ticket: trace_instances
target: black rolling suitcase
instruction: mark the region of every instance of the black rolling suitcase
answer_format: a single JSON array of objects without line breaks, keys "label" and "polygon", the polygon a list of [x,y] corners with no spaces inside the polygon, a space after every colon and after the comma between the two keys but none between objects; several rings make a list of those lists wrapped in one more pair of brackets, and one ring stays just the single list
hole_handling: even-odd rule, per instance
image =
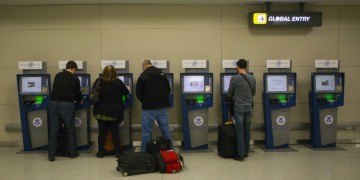
[{"label": "black rolling suitcase", "polygon": [[227,123],[227,124],[219,126],[218,129],[218,152],[219,156],[226,158],[230,158],[234,157],[237,153],[236,134],[235,125],[231,123]]},{"label": "black rolling suitcase", "polygon": [[118,158],[118,165],[116,169],[124,175],[122,176],[128,176],[135,175],[139,174],[152,173],[156,171],[156,160],[155,156],[149,154],[144,152],[132,152],[123,155]]}]

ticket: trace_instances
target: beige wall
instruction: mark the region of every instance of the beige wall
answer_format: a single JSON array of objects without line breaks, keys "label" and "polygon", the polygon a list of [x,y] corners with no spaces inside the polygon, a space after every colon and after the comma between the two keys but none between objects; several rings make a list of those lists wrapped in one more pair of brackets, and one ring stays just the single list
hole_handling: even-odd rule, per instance
[{"label": "beige wall", "polygon": [[[255,98],[255,109],[254,124],[263,124],[262,101],[261,94],[262,88],[262,75],[266,70],[266,59],[291,59],[293,63],[293,71],[298,73],[297,106],[292,109],[291,123],[309,123],[308,99],[307,95],[310,88],[310,73],[314,71],[314,59],[340,59],[340,68],[346,75],[345,106],[339,108],[339,123],[355,123],[360,124],[360,112],[358,107],[360,103],[360,86],[358,78],[360,77],[360,20],[360,6],[306,6],[306,11],[323,11],[323,26],[311,28],[249,28],[247,24],[247,13],[252,10],[264,10],[264,5],[254,5],[70,5],[68,6],[0,6],[0,75],[2,83],[0,87],[0,141],[22,141],[22,136],[20,132],[5,132],[5,124],[20,124],[16,82],[16,74],[21,73],[17,66],[17,61],[30,60],[38,60],[47,61],[48,71],[53,77],[58,70],[58,61],[72,59],[87,61],[88,71],[94,79],[101,72],[100,59],[124,59],[129,60],[130,71],[136,79],[141,72],[140,64],[143,59],[168,59],[170,63],[170,70],[175,74],[175,107],[170,110],[170,123],[181,124],[181,110],[179,80],[179,73],[183,71],[181,64],[181,59],[208,59],[210,63],[210,70],[215,75],[214,105],[210,111],[210,124],[218,124],[221,120],[219,89],[220,85],[219,74],[222,70],[221,63],[222,59],[232,59],[245,58],[250,60],[250,69],[257,79],[257,94]],[[131,114],[134,125],[140,123],[141,104],[136,99]],[[338,139],[360,139],[360,131],[339,131]],[[309,131],[293,131],[290,139],[308,139]],[[274,6],[272,10],[297,10],[298,6]],[[264,139],[264,132],[253,131],[253,139]],[[181,132],[175,132],[175,136],[178,140],[183,138]],[[210,139],[216,139],[216,132],[210,132]],[[140,139],[139,133],[134,133],[136,141]],[[96,142],[96,136],[94,132],[91,139]],[[92,118],[91,123],[96,123]]]}]

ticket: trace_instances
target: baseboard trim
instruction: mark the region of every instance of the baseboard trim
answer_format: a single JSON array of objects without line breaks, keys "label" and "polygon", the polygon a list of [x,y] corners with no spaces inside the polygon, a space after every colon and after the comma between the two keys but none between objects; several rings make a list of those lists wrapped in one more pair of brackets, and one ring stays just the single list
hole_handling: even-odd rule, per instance
[{"label": "baseboard trim", "polygon": [[23,142],[21,141],[0,141],[0,147],[23,147]]}]

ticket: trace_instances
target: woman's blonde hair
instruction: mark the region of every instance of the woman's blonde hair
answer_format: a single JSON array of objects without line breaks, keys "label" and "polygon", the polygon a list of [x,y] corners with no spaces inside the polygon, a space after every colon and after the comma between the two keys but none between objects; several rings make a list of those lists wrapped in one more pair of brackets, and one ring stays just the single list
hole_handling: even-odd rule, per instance
[{"label": "woman's blonde hair", "polygon": [[105,66],[105,67],[103,71],[102,78],[105,82],[108,82],[115,81],[117,77],[117,74],[114,67],[112,65],[109,65]]}]

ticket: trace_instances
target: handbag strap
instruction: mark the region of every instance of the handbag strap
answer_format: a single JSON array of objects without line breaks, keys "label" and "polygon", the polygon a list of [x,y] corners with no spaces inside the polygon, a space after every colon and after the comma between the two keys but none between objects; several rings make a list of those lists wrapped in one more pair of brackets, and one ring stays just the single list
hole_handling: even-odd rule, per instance
[{"label": "handbag strap", "polygon": [[96,85],[99,86],[100,86],[101,79],[99,78],[97,78],[95,82]]}]

